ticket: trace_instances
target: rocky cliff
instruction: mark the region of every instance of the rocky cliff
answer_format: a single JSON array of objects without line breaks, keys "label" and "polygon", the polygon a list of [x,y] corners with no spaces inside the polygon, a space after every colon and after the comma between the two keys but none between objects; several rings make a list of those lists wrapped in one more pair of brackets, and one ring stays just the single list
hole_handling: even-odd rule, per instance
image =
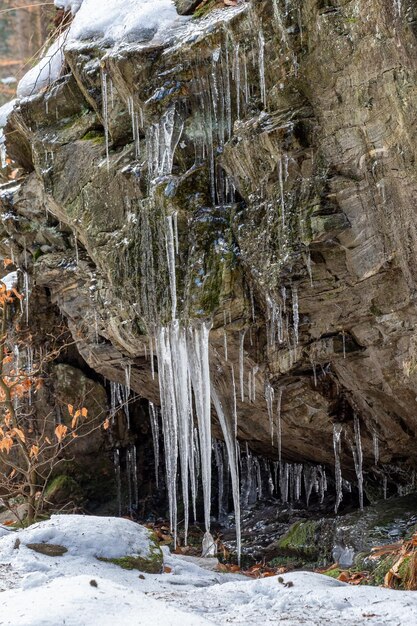
[{"label": "rocky cliff", "polygon": [[[107,379],[125,385],[128,370],[130,390],[159,406],[156,333],[176,318],[188,328],[203,323],[211,325],[209,355],[212,383],[229,413],[237,415],[237,438],[256,453],[282,462],[321,464],[332,474],[338,449],[343,477],[355,483],[364,470],[366,483],[410,486],[416,462],[417,337],[416,332],[417,233],[414,207],[417,188],[415,117],[417,113],[416,15],[414,2],[386,0],[260,0],[228,8],[207,7],[161,42],[143,34],[121,46],[89,39],[65,48],[65,74],[45,91],[17,103],[5,130],[8,155],[20,171],[20,178],[2,186],[1,252],[29,275],[28,293],[45,293],[45,308],[59,308],[88,367]],[[222,438],[217,414],[213,409],[213,433]]]}]

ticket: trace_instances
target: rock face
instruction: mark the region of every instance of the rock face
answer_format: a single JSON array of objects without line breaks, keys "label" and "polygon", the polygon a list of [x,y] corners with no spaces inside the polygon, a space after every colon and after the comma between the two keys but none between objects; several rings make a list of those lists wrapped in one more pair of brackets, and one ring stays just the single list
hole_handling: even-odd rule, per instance
[{"label": "rock face", "polygon": [[177,11],[180,15],[191,15],[195,10],[201,2],[201,0],[176,0],[175,3]]},{"label": "rock face", "polygon": [[156,325],[169,322],[173,305],[173,272],[179,316],[186,320],[211,319],[210,352],[212,380],[226,404],[231,403],[233,379],[237,387],[238,439],[259,453],[277,459],[279,432],[284,460],[334,465],[333,423],[342,424],[341,464],[344,478],[356,479],[352,450],[359,455],[353,415],[358,414],[366,480],[410,482],[410,470],[416,466],[417,337],[416,332],[417,223],[415,218],[417,74],[415,60],[416,14],[413,2],[384,0],[320,2],[314,0],[264,1],[213,11],[206,18],[185,23],[169,44],[98,49],[89,43],[66,49],[67,74],[41,95],[19,103],[6,128],[7,152],[26,173],[19,182],[2,187],[2,253],[23,265],[25,253],[33,284],[43,288],[66,320],[82,356],[92,369],[109,379],[124,384],[128,365],[132,390],[158,405],[159,397],[151,337]]}]

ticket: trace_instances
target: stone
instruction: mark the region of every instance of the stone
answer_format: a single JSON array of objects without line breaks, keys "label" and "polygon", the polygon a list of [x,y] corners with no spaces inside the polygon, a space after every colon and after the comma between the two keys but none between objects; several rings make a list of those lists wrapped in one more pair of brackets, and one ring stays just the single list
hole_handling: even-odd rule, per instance
[{"label": "stone", "polygon": [[53,544],[43,543],[32,543],[30,544],[26,544],[26,547],[34,551],[47,556],[54,557],[62,556],[69,551],[63,546]]},{"label": "stone", "polygon": [[[334,464],[332,437],[334,420],[344,422],[341,460],[343,477],[356,481],[351,448],[354,412],[360,416],[365,482],[380,485],[386,467],[390,491],[410,483],[410,470],[416,470],[417,324],[417,223],[415,219],[417,79],[414,57],[416,27],[380,0],[365,0],[361,11],[368,19],[360,20],[352,3],[343,3],[331,14],[311,0],[279,20],[271,2],[248,3],[220,12],[211,20],[190,20],[166,48],[147,44],[106,51],[104,66],[113,87],[113,102],[108,120],[110,153],[107,168],[101,84],[102,51],[86,42],[85,47],[66,51],[70,74],[48,91],[16,108],[5,130],[9,152],[24,172],[19,187],[9,184],[2,194],[1,254],[27,266],[34,286],[45,294],[45,310],[59,310],[75,340],[80,356],[98,374],[123,385],[127,361],[131,364],[131,390],[158,405],[158,377],[152,378],[149,350],[149,320],[169,321],[170,307],[164,224],[166,215],[177,214],[179,234],[177,271],[178,297],[188,316],[213,319],[210,350],[213,379],[226,402],[231,396],[230,363],[238,367],[240,331],[247,329],[244,342],[245,377],[256,366],[256,402],[238,398],[238,439],[259,453],[277,460],[277,447],[272,445],[264,393],[265,374],[276,390],[282,388],[282,458],[324,464],[331,474]],[[146,162],[137,156],[128,104],[143,115],[137,143],[145,156],[147,128],[158,128],[174,106],[180,136],[169,174],[160,177],[150,197]],[[284,326],[289,328],[286,341],[268,340],[271,313],[267,299],[283,306],[283,287],[287,295]],[[230,118],[212,105],[214,67],[219,84],[225,86],[227,45],[231,92],[218,97],[221,103],[230,95]],[[298,346],[295,335],[292,286],[298,290]],[[375,433],[380,445],[380,459],[376,465],[372,446]],[[193,11],[196,3],[178,3],[180,11]],[[213,434],[221,432],[213,413]],[[232,53],[241,55],[239,73]],[[228,362],[224,354],[224,332],[227,338]],[[244,84],[243,67],[247,70],[248,89]]]},{"label": "stone", "polygon": [[175,0],[175,4],[177,9],[177,12],[181,15],[191,15],[202,2],[202,0]]}]

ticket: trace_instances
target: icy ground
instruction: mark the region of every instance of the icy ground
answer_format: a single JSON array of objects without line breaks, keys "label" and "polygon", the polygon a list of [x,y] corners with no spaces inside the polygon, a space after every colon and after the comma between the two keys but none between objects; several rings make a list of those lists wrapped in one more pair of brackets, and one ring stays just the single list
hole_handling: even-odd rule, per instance
[{"label": "icy ground", "polygon": [[[140,574],[137,570],[126,571],[115,565],[97,560],[96,556],[110,556],[135,553],[145,555],[148,549],[147,533],[142,527],[124,519],[62,515],[19,532],[0,527],[0,626],[144,626],[197,626],[210,624],[271,625],[300,626],[347,625],[400,626],[417,623],[417,594],[370,587],[354,587],[321,575],[304,572],[285,574],[281,583],[277,577],[258,580],[246,579],[239,575],[225,574],[200,567],[201,560],[171,555],[166,551],[164,557],[166,573],[160,575]],[[61,557],[46,556],[28,548],[27,544],[43,542],[61,544],[69,550]]]}]

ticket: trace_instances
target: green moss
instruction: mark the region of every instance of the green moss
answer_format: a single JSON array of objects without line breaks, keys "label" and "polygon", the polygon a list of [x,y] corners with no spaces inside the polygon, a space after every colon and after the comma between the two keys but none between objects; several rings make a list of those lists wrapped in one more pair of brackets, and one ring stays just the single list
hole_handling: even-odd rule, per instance
[{"label": "green moss", "polygon": [[389,556],[380,560],[380,561],[375,568],[372,573],[372,583],[376,585],[383,585],[385,576],[389,570],[394,564],[398,557]]},{"label": "green moss", "polygon": [[71,477],[65,474],[61,474],[52,479],[52,480],[48,485],[45,492],[45,500],[56,504],[65,503],[71,500],[82,501],[82,491],[78,483]]},{"label": "green moss", "polygon": [[217,4],[217,0],[211,0],[199,8],[197,8],[193,15],[193,18],[197,19],[203,17],[216,7]]},{"label": "green moss", "polygon": [[88,132],[80,139],[83,141],[92,141],[96,144],[103,144],[105,140],[105,139],[102,132],[94,130],[92,130]]},{"label": "green moss", "polygon": [[343,570],[339,568],[332,568],[320,573],[322,573],[322,574],[332,578],[337,579]]},{"label": "green moss", "polygon": [[98,560],[105,562],[112,563],[126,570],[133,570],[135,569],[142,572],[154,574],[161,573],[162,569],[163,559],[162,552],[158,543],[155,533],[149,531],[149,536],[151,544],[150,547],[150,554],[148,557],[130,556],[131,555],[115,558],[98,557]]},{"label": "green moss", "polygon": [[158,553],[155,549],[151,551],[151,556],[147,558],[131,556],[128,556],[116,558],[109,558],[99,557],[98,560],[105,562],[114,564],[126,570],[136,570],[147,573],[156,574],[161,573],[162,569],[162,553],[158,547]]},{"label": "green moss", "polygon": [[317,522],[313,521],[300,521],[293,524],[285,535],[279,540],[278,545],[279,549],[288,554],[293,555],[304,556],[314,560],[318,557],[318,547],[316,544],[316,538]]}]

